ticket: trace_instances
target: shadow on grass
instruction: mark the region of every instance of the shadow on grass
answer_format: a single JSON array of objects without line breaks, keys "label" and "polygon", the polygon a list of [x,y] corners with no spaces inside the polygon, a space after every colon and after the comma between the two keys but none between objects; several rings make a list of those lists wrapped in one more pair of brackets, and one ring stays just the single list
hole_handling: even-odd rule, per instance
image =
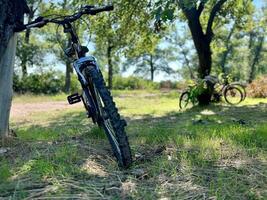
[{"label": "shadow on grass", "polygon": [[132,148],[135,162],[130,170],[119,170],[108,143],[105,134],[86,119],[83,112],[76,112],[53,119],[48,123],[41,125],[25,126],[17,131],[19,138],[10,142],[1,144],[4,146],[10,146],[11,150],[6,154],[0,156],[1,165],[0,170],[2,174],[7,174],[0,181],[0,197],[8,199],[59,197],[67,199],[110,198],[128,198],[151,199],[166,197],[174,198],[201,199],[215,198],[222,199],[259,199],[267,195],[265,190],[267,182],[266,165],[262,159],[258,158],[259,154],[266,156],[267,127],[263,123],[267,121],[267,107],[265,103],[254,106],[231,107],[218,105],[204,108],[194,108],[181,113],[172,112],[162,117],[155,117],[151,115],[143,115],[134,120],[128,119],[129,123],[127,130]]}]

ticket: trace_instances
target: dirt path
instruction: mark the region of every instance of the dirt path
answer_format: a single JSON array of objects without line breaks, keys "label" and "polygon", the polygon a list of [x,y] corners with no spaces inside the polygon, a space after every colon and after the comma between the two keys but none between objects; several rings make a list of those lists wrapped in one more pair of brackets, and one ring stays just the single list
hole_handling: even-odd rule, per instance
[{"label": "dirt path", "polygon": [[14,103],[11,108],[11,118],[24,117],[32,113],[40,112],[44,112],[56,110],[70,109],[73,108],[81,107],[84,106],[80,103],[72,105],[70,105],[65,101],[53,101],[49,102],[33,103]]}]

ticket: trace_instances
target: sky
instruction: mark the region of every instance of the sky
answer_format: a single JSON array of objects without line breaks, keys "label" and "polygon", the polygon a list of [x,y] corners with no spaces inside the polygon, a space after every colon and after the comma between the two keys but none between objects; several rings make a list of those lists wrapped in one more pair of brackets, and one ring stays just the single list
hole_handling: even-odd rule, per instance
[{"label": "sky", "polygon": [[267,1],[265,0],[253,0],[254,5],[258,8],[261,8],[265,3],[266,5]]},{"label": "sky", "polygon": [[[172,76],[172,77],[167,75],[163,73],[160,73],[155,76],[155,81],[160,82],[158,81],[167,80],[177,80],[178,76]],[[257,9],[261,8],[262,7],[267,4],[267,1],[265,0],[253,0],[253,2]],[[65,66],[61,63],[57,63],[54,69],[58,70],[65,71]],[[170,63],[170,65],[173,69],[177,70],[179,67],[177,66],[181,65],[179,62],[179,61],[175,62]],[[50,60],[51,62],[50,66],[55,65],[55,57],[48,55],[46,59],[46,60]],[[127,72],[122,73],[122,75],[127,77],[128,76],[132,75],[133,69],[130,68]],[[90,48],[88,49],[92,49],[91,53],[92,52],[94,48],[92,43],[90,43],[88,47]],[[59,0],[52,0],[55,2],[61,1]],[[50,0],[46,0],[44,1],[48,1]],[[51,68],[53,68],[52,66]]]}]

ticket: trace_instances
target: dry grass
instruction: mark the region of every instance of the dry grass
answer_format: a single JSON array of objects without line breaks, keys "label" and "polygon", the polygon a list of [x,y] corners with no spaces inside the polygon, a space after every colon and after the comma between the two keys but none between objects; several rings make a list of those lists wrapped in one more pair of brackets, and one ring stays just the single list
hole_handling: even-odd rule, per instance
[{"label": "dry grass", "polygon": [[70,110],[60,108],[46,111],[33,110],[27,114],[27,120],[22,120],[14,117],[11,124],[19,137],[0,142],[0,148],[6,148],[7,152],[0,154],[0,199],[267,199],[267,193],[267,114],[267,107],[265,103],[265,99],[255,100],[249,100],[239,107],[231,107],[223,105],[217,105],[204,108],[195,108],[180,113],[177,108],[177,98],[176,94],[154,95],[142,93],[134,95],[117,94],[116,102],[129,124],[127,130],[134,157],[134,164],[129,170],[122,170],[118,168],[104,133],[94,126],[86,119],[82,108],[76,107]]}]

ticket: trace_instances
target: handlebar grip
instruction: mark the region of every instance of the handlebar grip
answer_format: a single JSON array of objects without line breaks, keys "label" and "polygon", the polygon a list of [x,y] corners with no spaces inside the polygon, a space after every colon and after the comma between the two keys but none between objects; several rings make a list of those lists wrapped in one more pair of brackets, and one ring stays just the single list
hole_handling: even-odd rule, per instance
[{"label": "handlebar grip", "polygon": [[108,5],[108,6],[97,8],[91,8],[89,12],[89,14],[94,15],[100,12],[109,11],[110,11],[114,10],[114,6],[112,5]]},{"label": "handlebar grip", "polygon": [[114,6],[113,5],[109,5],[105,7],[105,11],[110,11],[114,10]]}]

